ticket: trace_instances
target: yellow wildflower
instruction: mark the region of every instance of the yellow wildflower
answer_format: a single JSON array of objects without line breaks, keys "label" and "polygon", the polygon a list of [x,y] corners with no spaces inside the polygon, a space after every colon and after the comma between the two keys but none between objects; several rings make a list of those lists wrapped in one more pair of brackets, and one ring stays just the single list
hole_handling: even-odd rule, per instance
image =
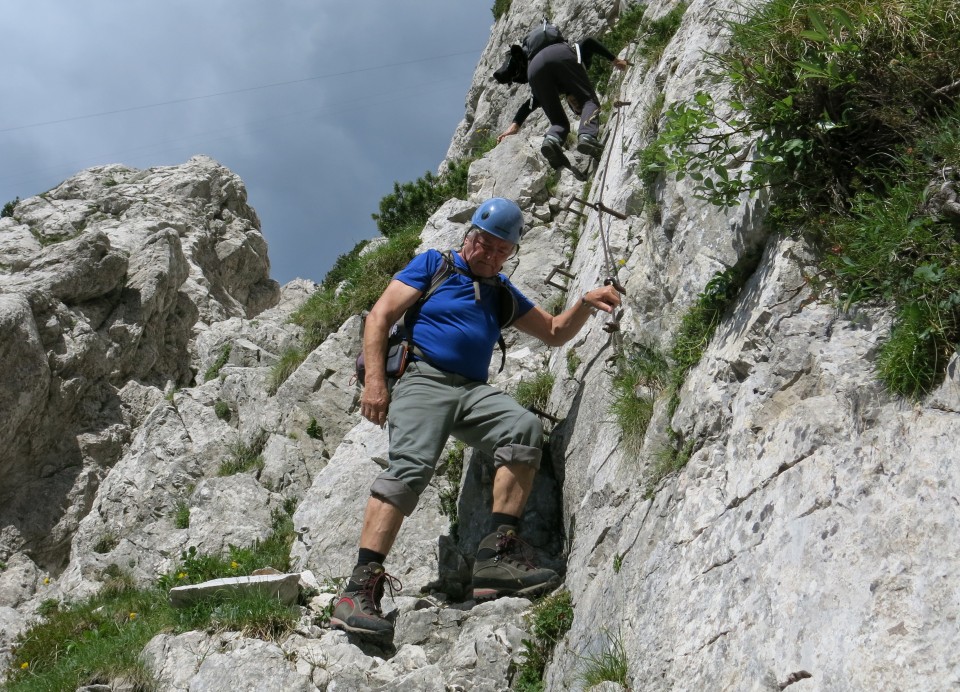
[{"label": "yellow wildflower", "polygon": [[26,670],[29,666],[29,662],[23,662],[20,666],[21,669]]},{"label": "yellow wildflower", "polygon": [[137,616],[137,613],[133,612],[130,612],[129,615],[129,619],[131,620],[135,620]]},{"label": "yellow wildflower", "polygon": [[179,572],[177,576],[178,579],[184,579],[188,576],[187,573],[183,572]]},{"label": "yellow wildflower", "polygon": [[232,561],[230,566],[232,567],[230,568],[235,570],[239,567],[239,563],[235,561]]}]

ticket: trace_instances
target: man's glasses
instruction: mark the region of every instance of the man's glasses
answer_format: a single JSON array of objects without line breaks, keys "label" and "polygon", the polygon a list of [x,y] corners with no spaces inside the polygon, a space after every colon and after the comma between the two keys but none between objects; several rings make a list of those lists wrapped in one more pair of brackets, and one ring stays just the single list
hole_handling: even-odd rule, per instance
[{"label": "man's glasses", "polygon": [[473,237],[473,242],[478,249],[485,254],[498,258],[506,259],[511,256],[516,249],[516,245],[511,245],[507,247],[496,246],[487,241],[483,240],[480,233],[476,233]]}]

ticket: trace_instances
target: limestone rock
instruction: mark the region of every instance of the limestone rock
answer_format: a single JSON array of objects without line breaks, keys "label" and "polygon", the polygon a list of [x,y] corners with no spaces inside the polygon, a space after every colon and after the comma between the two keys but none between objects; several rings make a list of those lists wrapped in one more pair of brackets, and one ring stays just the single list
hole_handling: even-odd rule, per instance
[{"label": "limestone rock", "polygon": [[[727,27],[718,17],[740,16],[739,3],[690,3],[678,31],[657,60],[641,60],[632,44],[622,54],[636,63],[609,90],[629,102],[608,117],[606,153],[588,188],[568,171],[550,172],[537,149],[547,121],[539,113],[469,168],[469,199],[446,201],[425,224],[420,249],[458,247],[477,203],[493,193],[517,198],[527,221],[519,252],[503,270],[537,303],[559,311],[605,280],[617,279],[627,291],[615,331],[606,315],[591,316],[573,341],[553,350],[517,330],[507,329],[508,355],[503,372],[491,369],[491,383],[508,390],[537,373],[548,372],[555,382],[546,405],[547,453],[520,529],[541,561],[562,572],[574,606],[573,622],[543,674],[546,690],[581,690],[584,665],[612,651],[626,660],[628,689],[944,689],[958,684],[957,604],[960,399],[956,353],[936,390],[916,403],[898,400],[880,387],[873,369],[892,317],[877,306],[842,311],[807,282],[818,257],[800,238],[767,236],[769,197],[761,194],[722,211],[697,198],[689,180],[658,179],[648,189],[638,173],[638,157],[657,125],[656,100],[685,101],[708,82],[719,96],[730,87],[712,80],[704,53],[724,50]],[[121,567],[140,585],[152,584],[190,548],[222,554],[271,534],[275,518],[293,510],[295,568],[315,571],[321,593],[303,611],[295,633],[273,643],[222,631],[156,635],[142,655],[165,689],[424,690],[504,690],[529,636],[528,601],[508,598],[480,605],[467,601],[473,550],[487,528],[492,476],[488,459],[468,451],[460,478],[448,478],[446,457],[385,563],[404,588],[385,596],[384,609],[397,625],[393,646],[378,646],[327,628],[325,618],[342,578],[352,571],[369,485],[387,462],[387,432],[360,419],[352,374],[360,321],[352,317],[279,383],[272,367],[301,343],[302,332],[288,319],[317,286],[306,280],[275,286],[257,218],[237,177],[202,156],[179,166],[141,171],[111,165],[82,172],[43,196],[22,201],[0,224],[0,478],[0,639],[5,651],[47,598],[81,598],[98,590],[107,572]],[[652,421],[634,445],[626,445],[610,403],[619,358],[639,346],[666,351],[683,316],[717,271],[752,266],[751,276],[672,402],[651,388]],[[550,3],[514,3],[493,27],[447,156],[458,159],[504,129],[530,91],[491,82],[506,50],[547,12],[572,40],[596,34],[627,8],[626,2],[561,0]],[[948,222],[956,216],[956,173],[945,170],[924,211]],[[652,470],[677,444],[690,455],[680,469],[650,481]],[[677,4],[659,0],[646,5],[647,19],[662,17]],[[257,462],[238,474],[218,475],[240,455]],[[456,492],[457,524],[440,508]],[[544,284],[556,267],[571,275]],[[598,212],[600,202],[627,218]]]}]

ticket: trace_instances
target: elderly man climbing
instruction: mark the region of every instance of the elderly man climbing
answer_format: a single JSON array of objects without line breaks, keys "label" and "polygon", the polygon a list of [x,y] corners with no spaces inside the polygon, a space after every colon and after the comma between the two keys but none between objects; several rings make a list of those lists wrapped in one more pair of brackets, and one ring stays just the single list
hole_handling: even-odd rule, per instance
[{"label": "elderly man climbing", "polygon": [[[557,317],[533,304],[499,271],[516,250],[524,223],[521,211],[513,201],[494,197],[478,206],[458,252],[441,253],[433,249],[417,256],[394,277],[367,317],[363,343],[366,371],[360,413],[381,427],[389,421],[389,464],[372,484],[361,532],[357,565],[330,618],[334,626],[368,635],[392,635],[394,625],[382,615],[380,604],[386,583],[394,583],[383,565],[405,518],[412,514],[450,435],[491,455],[495,468],[489,534],[480,543],[473,570],[473,595],[476,600],[538,593],[559,584],[559,576],[549,569],[537,568],[518,560],[518,526],[541,460],[542,427],[538,418],[508,395],[486,383],[494,346],[500,338],[503,309],[508,302],[514,327],[554,347],[576,336],[595,308],[610,313],[621,301],[612,285],[593,289]],[[406,313],[413,358],[391,391],[384,366],[389,328]]]}]

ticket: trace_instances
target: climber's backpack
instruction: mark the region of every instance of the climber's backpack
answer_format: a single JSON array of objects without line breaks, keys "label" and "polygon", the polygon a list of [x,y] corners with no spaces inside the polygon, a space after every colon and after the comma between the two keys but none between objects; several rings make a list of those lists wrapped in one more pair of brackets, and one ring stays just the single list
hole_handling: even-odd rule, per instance
[{"label": "climber's backpack", "polygon": [[553,44],[566,42],[558,27],[550,23],[544,18],[542,24],[530,32],[523,40],[521,46],[528,60],[532,60],[534,56],[544,48]]},{"label": "climber's backpack", "polygon": [[[455,273],[466,276],[476,284],[492,285],[498,287],[498,322],[501,329],[510,325],[517,318],[518,306],[516,298],[500,275],[487,278],[475,276],[456,265],[451,249],[442,253],[443,261],[434,274],[428,288],[391,328],[388,334],[385,370],[388,382],[394,382],[403,374],[412,354],[423,360],[427,360],[413,341],[410,325],[422,306],[444,281]],[[360,353],[356,360],[356,377],[362,386],[365,381],[365,362],[363,352],[363,321],[361,327],[361,344]],[[498,339],[498,344],[501,350],[501,364],[498,372],[502,372],[505,364],[506,345],[502,334]],[[475,286],[475,294],[479,303],[479,286]]]}]

